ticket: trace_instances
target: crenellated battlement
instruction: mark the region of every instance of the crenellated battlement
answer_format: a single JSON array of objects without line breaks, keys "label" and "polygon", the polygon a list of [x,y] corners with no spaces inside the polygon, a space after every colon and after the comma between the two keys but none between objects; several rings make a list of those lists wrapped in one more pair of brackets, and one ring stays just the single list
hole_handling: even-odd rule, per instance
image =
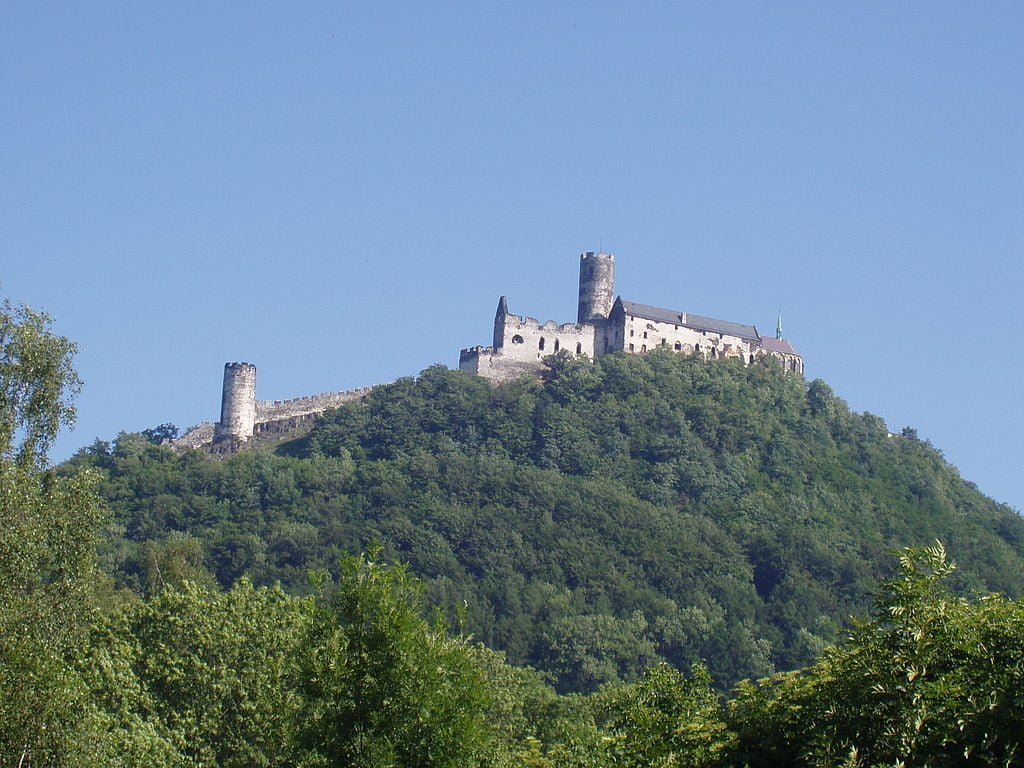
[{"label": "crenellated battlement", "polygon": [[308,414],[317,414],[366,396],[378,385],[340,391],[323,393],[314,395],[281,400],[256,401],[256,424]]},{"label": "crenellated battlement", "polygon": [[564,323],[560,324],[553,320],[549,320],[542,322],[535,318],[528,316],[510,315],[507,322],[515,324],[517,328],[526,330],[545,331],[553,333],[562,333],[566,334],[579,333],[585,333],[585,326],[578,323]]},{"label": "crenellated battlement", "polygon": [[247,441],[257,434],[285,432],[329,410],[366,397],[380,384],[281,400],[255,400],[255,382],[256,366],[249,363],[227,363],[225,367],[224,389],[222,395],[222,420],[215,424],[204,422],[191,429],[170,444],[178,450],[222,444],[220,448],[214,448],[216,452],[232,451],[236,445]]}]

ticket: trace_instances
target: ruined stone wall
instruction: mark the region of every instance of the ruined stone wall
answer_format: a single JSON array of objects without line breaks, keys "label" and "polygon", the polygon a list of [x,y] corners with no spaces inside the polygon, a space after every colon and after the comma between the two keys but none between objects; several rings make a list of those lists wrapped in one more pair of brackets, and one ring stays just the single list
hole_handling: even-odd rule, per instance
[{"label": "ruined stone wall", "polygon": [[[189,430],[179,438],[171,442],[171,446],[179,450],[203,447],[215,443],[233,444],[238,442],[231,437],[244,441],[256,434],[279,433],[287,432],[306,421],[313,419],[325,411],[365,397],[374,389],[376,385],[343,391],[326,393],[284,400],[257,401],[252,397],[252,421],[247,433],[225,430],[223,425],[204,422]],[[229,390],[236,395],[238,390],[232,377],[231,387],[225,387],[225,393]],[[233,428],[239,429],[237,418]],[[229,417],[233,411],[228,408]],[[253,375],[253,395],[255,381]],[[249,393],[247,386],[243,392]],[[256,367],[252,366],[253,374]]]},{"label": "ruined stone wall", "polygon": [[593,324],[579,324],[573,323],[557,324],[553,321],[548,321],[542,324],[534,318],[512,315],[507,315],[504,324],[501,347],[495,351],[511,360],[536,362],[549,355],[564,350],[574,355],[583,354],[594,357],[594,348],[595,328]]},{"label": "ruined stone wall", "polygon": [[595,324],[558,323],[551,321],[541,323],[534,318],[503,313],[500,308],[495,324],[495,346],[479,346],[460,350],[459,369],[495,381],[507,381],[529,373],[535,373],[543,369],[543,358],[561,351],[574,355],[594,356]]},{"label": "ruined stone wall", "polygon": [[327,410],[366,396],[375,387],[365,387],[344,391],[325,393],[315,395],[284,400],[256,401],[256,424],[287,419],[295,417],[322,413]]},{"label": "ruined stone wall", "polygon": [[524,375],[535,375],[543,368],[543,363],[536,359],[515,359],[495,352],[494,348],[480,346],[461,350],[459,369],[482,377],[496,383],[502,383],[516,379]]},{"label": "ruined stone wall", "polygon": [[188,430],[177,439],[170,441],[169,445],[173,448],[180,450],[194,448],[199,448],[213,441],[215,430],[215,424],[210,422],[202,422]]}]

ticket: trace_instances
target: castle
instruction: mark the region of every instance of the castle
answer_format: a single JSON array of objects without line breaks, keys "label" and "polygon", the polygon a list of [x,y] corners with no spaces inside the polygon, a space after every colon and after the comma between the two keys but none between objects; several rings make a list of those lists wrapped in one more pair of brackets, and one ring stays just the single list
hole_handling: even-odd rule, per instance
[{"label": "castle", "polygon": [[542,369],[544,357],[563,350],[572,355],[586,355],[592,358],[617,351],[639,354],[661,348],[713,358],[738,358],[748,365],[764,354],[777,358],[785,370],[804,374],[803,358],[782,335],[780,322],[774,337],[762,337],[754,326],[716,319],[686,312],[659,308],[614,297],[614,276],[615,260],[613,254],[588,252],[580,255],[578,314],[576,323],[540,322],[534,318],[510,314],[506,297],[500,297],[495,317],[492,346],[462,349],[459,368],[500,383]]},{"label": "castle", "polygon": [[[460,350],[459,368],[498,383],[541,371],[544,357],[564,350],[574,356],[586,355],[591,358],[618,351],[640,354],[660,348],[712,358],[736,358],[749,365],[762,355],[774,356],[786,371],[804,374],[803,359],[790,343],[782,338],[781,321],[774,337],[762,337],[754,326],[641,304],[614,296],[614,255],[587,251],[580,256],[577,322],[560,324],[511,314],[506,297],[500,297],[494,322],[492,347],[478,346]],[[261,433],[286,432],[329,409],[366,396],[372,387],[322,394],[280,401],[260,401],[256,399],[256,367],[249,362],[225,363],[220,422],[200,424],[172,443],[179,448],[213,445],[228,448]]]}]

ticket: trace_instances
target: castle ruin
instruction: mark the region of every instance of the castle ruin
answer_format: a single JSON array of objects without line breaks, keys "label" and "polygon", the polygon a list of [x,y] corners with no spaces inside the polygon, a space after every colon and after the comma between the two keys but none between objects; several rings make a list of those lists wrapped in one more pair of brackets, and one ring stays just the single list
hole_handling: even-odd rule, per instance
[{"label": "castle ruin", "polygon": [[620,296],[613,300],[615,260],[613,254],[588,252],[580,255],[578,310],[576,323],[539,322],[535,318],[511,314],[506,296],[500,296],[494,322],[492,346],[477,346],[461,350],[459,368],[500,383],[542,369],[544,357],[563,350],[572,355],[586,355],[592,358],[618,351],[640,354],[660,348],[712,358],[738,358],[748,365],[764,354],[777,359],[786,371],[804,374],[804,359],[782,335],[780,321],[774,337],[764,337],[752,326],[628,301]]},{"label": "castle ruin", "polygon": [[220,420],[216,423],[204,422],[193,428],[170,444],[180,449],[210,446],[230,451],[233,447],[250,440],[255,435],[285,433],[331,409],[364,397],[373,390],[373,386],[335,392],[330,392],[284,400],[256,400],[256,366],[246,362],[230,362],[225,364],[222,392]]},{"label": "castle ruin", "polygon": [[[511,314],[506,296],[500,297],[494,321],[492,345],[467,348],[460,351],[459,368],[497,383],[540,372],[545,357],[563,351],[572,355],[594,357],[620,351],[637,355],[662,348],[712,358],[737,358],[746,365],[767,354],[777,359],[785,371],[804,374],[804,359],[782,335],[781,320],[773,337],[761,337],[755,326],[720,320],[686,312],[653,307],[614,296],[615,260],[613,254],[588,252],[580,255],[578,310],[576,323],[541,322],[531,317]],[[256,367],[248,362],[225,363],[220,420],[216,424],[202,423],[172,443],[178,448],[210,446],[229,448],[260,434],[286,432],[334,407],[365,397],[374,387],[320,394],[288,400],[262,401],[256,400]]]}]

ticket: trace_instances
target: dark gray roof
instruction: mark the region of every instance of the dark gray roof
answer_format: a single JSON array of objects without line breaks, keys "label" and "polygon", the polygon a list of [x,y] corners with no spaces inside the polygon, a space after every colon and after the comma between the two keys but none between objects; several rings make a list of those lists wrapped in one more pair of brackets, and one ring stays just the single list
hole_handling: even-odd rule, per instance
[{"label": "dark gray roof", "polygon": [[787,340],[781,339],[777,339],[773,337],[767,337],[762,339],[762,344],[765,349],[776,352],[795,355],[800,355]]},{"label": "dark gray roof", "polygon": [[754,326],[715,319],[698,315],[655,307],[625,300],[619,297],[619,301],[627,314],[657,322],[681,325],[697,330],[706,331],[739,337],[744,339],[757,340],[761,338]]}]

